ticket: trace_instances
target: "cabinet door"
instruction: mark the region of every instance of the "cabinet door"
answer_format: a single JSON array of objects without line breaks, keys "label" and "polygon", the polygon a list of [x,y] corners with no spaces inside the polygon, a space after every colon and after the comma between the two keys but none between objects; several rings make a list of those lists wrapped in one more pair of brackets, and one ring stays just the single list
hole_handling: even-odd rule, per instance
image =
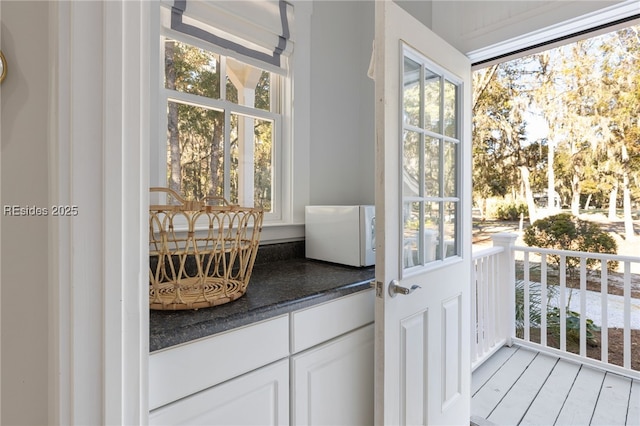
[{"label": "cabinet door", "polygon": [[289,426],[289,361],[285,359],[188,397],[150,412],[150,425],[205,425],[209,426],[254,425],[259,426],[274,425]]},{"label": "cabinet door", "polygon": [[373,362],[374,358],[374,329],[372,324],[292,357],[292,425],[346,425],[350,426],[361,425],[369,426],[373,424],[374,380]]}]

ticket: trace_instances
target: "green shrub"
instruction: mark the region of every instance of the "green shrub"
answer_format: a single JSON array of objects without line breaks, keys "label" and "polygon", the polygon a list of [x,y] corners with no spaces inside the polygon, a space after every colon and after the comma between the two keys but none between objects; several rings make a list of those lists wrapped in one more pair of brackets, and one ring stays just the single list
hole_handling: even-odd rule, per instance
[{"label": "green shrub", "polygon": [[[598,224],[580,219],[567,213],[562,213],[535,221],[530,227],[526,228],[524,232],[523,241],[529,246],[561,250],[568,250],[595,253],[617,254],[617,243],[608,233],[602,230]],[[566,265],[570,272],[580,265],[580,260],[575,257],[566,257]],[[594,269],[600,266],[601,261],[596,259],[587,259],[587,268]],[[608,261],[608,268],[614,270],[618,267],[618,261]],[[551,262],[557,265],[559,264],[560,256],[550,255]]]},{"label": "green shrub", "polygon": [[528,209],[527,205],[523,203],[507,202],[502,203],[498,204],[494,213],[496,219],[503,220],[519,220],[521,214],[528,218]]},{"label": "green shrub", "polygon": [[[558,290],[556,285],[547,287],[547,329],[550,334],[559,340],[560,336],[560,308],[551,305],[551,300],[556,297]],[[529,302],[528,306],[529,314],[529,326],[535,328],[540,328],[541,324],[541,287],[539,286],[530,286],[529,291]],[[524,281],[520,280],[516,282],[516,337],[524,338],[525,311],[524,300]],[[580,313],[570,310],[567,305],[565,309],[566,315],[566,336],[567,342],[580,343]],[[592,319],[586,317],[585,322],[586,329],[585,332],[588,345],[596,346],[598,343],[594,333],[601,328],[594,324]]]},{"label": "green shrub", "polygon": [[[566,310],[566,338],[568,342],[580,343],[580,313],[567,309]],[[547,317],[547,327],[558,340],[560,336],[560,309],[556,307],[552,307],[549,311]],[[598,345],[594,332],[600,331],[600,327],[594,324],[593,320],[586,318],[585,321],[585,329],[586,340],[589,345],[594,346]]]}]

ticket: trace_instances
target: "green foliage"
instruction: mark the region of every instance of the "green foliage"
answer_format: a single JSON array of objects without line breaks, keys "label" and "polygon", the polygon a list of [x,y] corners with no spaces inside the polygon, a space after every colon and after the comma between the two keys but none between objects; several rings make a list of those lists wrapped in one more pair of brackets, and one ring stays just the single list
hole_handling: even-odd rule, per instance
[{"label": "green foliage", "polygon": [[[580,313],[567,309],[566,312],[566,340],[572,342],[580,342]],[[551,331],[553,335],[559,338],[560,334],[560,308],[554,307],[547,312],[547,328]],[[594,324],[592,319],[587,318],[585,321],[586,334],[587,343],[591,345],[597,345],[597,341],[593,332],[596,331],[600,331],[600,327]]]},{"label": "green foliage", "polygon": [[[535,221],[532,225],[524,230],[523,241],[529,246],[561,250],[579,251],[583,252],[617,254],[617,243],[608,233],[602,230],[598,224],[580,219],[568,213],[563,213]],[[572,272],[580,263],[579,259],[574,257],[566,257],[566,266]],[[587,268],[595,269],[602,263],[597,259],[586,259]],[[561,257],[557,255],[548,256],[554,264],[558,265]],[[612,270],[616,270],[618,262],[609,260],[608,266]]]},{"label": "green foliage", "polygon": [[[476,201],[517,194],[522,191],[522,178],[517,172],[517,166],[527,166],[530,171],[530,183],[533,192],[541,192],[551,184],[566,205],[571,204],[575,211],[588,200],[590,206],[606,208],[610,201],[611,189],[619,187],[631,196],[623,199],[627,219],[632,205],[640,200],[640,143],[640,26],[634,25],[612,32],[479,70],[473,73],[473,196]],[[551,146],[555,179],[551,182],[547,158]],[[523,110],[537,115],[543,120],[524,115]],[[625,225],[632,227],[628,218]]]},{"label": "green foliage", "polygon": [[[549,306],[551,301],[557,294],[557,286],[553,285],[547,287],[547,329],[553,336],[559,339],[560,335],[560,316],[561,310],[557,307]],[[539,328],[541,325],[541,289],[539,285],[529,287],[529,323],[530,327]],[[516,335],[523,338],[525,312],[524,299],[524,281],[520,280],[516,284]],[[579,343],[580,339],[580,313],[571,310],[566,308],[566,336],[567,342],[574,342]],[[593,332],[600,331],[599,326],[595,325],[592,319],[587,318],[585,321],[586,328],[585,333],[588,344],[595,345],[598,343]]]},{"label": "green foliage", "polygon": [[503,220],[519,220],[522,213],[523,217],[528,217],[528,208],[526,204],[521,202],[504,202],[497,205],[494,215],[496,219]]},{"label": "green foliage", "polygon": [[[539,327],[541,322],[541,290],[540,286],[530,286],[529,291],[529,302],[528,306],[530,318],[529,319],[531,327]],[[519,279],[516,283],[516,329],[522,331],[524,327],[525,310],[524,297],[524,281]],[[548,290],[547,305],[551,298],[556,292],[554,287],[547,287]]]}]

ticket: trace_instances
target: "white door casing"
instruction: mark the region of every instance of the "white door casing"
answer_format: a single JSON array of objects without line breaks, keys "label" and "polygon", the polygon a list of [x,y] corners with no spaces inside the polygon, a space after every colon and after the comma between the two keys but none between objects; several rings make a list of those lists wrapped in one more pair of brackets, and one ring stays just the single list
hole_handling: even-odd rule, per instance
[{"label": "white door casing", "polygon": [[[391,1],[376,2],[375,53],[374,69],[376,109],[376,207],[377,226],[376,293],[376,425],[412,424],[466,424],[470,419],[469,296],[471,257],[471,112],[470,61]],[[435,67],[455,77],[458,93],[458,123],[457,185],[458,209],[456,215],[456,253],[449,258],[444,251],[439,260],[408,268],[404,254],[403,218],[402,113],[402,67],[406,47],[424,57]],[[417,286],[422,287],[409,294],[392,297],[388,291],[392,280],[407,289]]]}]

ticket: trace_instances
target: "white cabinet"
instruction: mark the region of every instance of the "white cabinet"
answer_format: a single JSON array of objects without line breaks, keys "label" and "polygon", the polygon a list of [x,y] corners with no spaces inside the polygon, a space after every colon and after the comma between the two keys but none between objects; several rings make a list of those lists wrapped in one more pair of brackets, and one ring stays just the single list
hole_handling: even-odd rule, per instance
[{"label": "white cabinet", "polygon": [[275,363],[198,393],[151,412],[150,417],[150,425],[193,425],[220,426],[243,425],[268,426],[289,426],[289,363],[288,358]]},{"label": "white cabinet", "polygon": [[361,425],[365,426],[373,424],[374,404],[374,326],[372,324],[320,345],[292,357],[291,362],[292,384],[291,396],[292,408],[292,425],[339,425],[352,426]]},{"label": "white cabinet", "polygon": [[304,425],[371,425],[373,421],[374,292],[367,290],[207,338],[152,353],[149,359],[149,400],[151,425]]}]

